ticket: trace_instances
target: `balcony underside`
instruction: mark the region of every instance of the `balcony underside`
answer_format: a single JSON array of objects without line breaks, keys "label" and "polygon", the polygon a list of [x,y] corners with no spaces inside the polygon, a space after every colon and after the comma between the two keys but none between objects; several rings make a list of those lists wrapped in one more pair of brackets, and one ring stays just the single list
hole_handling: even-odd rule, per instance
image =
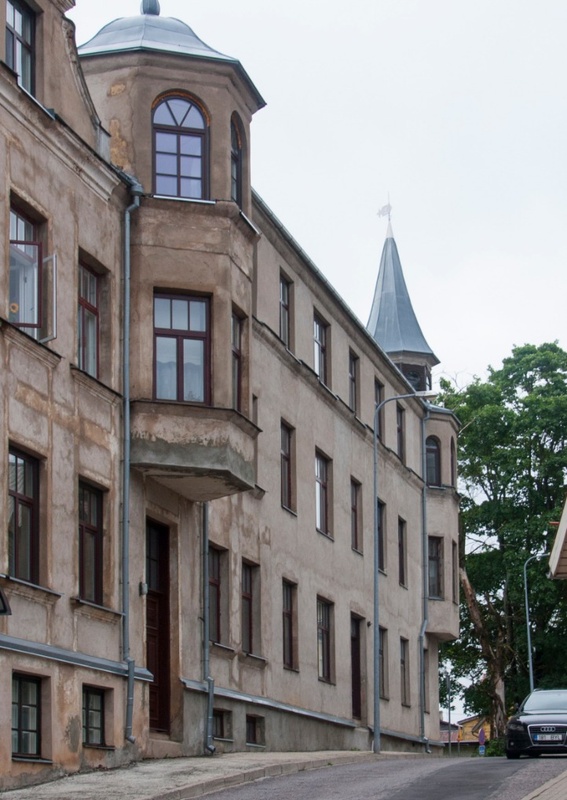
[{"label": "balcony underside", "polygon": [[207,501],[252,489],[255,485],[254,462],[254,443],[258,430],[256,426],[237,412],[232,410],[166,402],[134,401],[131,411],[131,465],[168,488],[192,501]]}]

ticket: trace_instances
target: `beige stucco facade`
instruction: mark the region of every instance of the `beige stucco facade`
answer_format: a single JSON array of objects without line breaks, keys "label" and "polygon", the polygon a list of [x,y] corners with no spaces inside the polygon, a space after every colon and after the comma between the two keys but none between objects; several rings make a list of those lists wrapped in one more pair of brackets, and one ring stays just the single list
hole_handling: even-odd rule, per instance
[{"label": "beige stucco facade", "polygon": [[[379,624],[382,631],[381,747],[419,751],[440,742],[438,707],[438,644],[458,635],[458,508],[454,456],[458,424],[451,414],[411,395],[411,386],[250,186],[250,122],[263,103],[238,62],[141,51],[77,57],[71,24],[64,16],[73,1],[39,0],[34,4],[37,84],[30,94],[6,64],[0,64],[0,247],[3,254],[0,288],[0,493],[9,503],[0,503],[0,584],[13,612],[0,618],[0,708],[26,705],[14,687],[38,689],[38,751],[23,753],[22,723],[0,730],[0,787],[22,786],[79,769],[116,766],[145,757],[203,754],[207,745],[217,750],[372,748],[374,685],[374,418],[377,382],[386,398],[377,450],[377,495],[382,505],[382,560],[379,573]],[[199,104],[207,124],[206,197],[198,200],[155,196],[152,109],[173,92]],[[163,399],[156,390],[155,297],[201,300],[207,304],[205,402]],[[10,209],[32,222],[42,245],[42,324],[34,332],[18,321],[11,282]],[[82,591],[84,559],[78,539],[80,486],[100,499],[100,594],[94,603]],[[96,277],[98,289],[98,354],[96,374],[81,366],[78,356],[79,262]],[[35,517],[33,562],[38,572],[30,579],[14,554],[16,516],[30,506]],[[231,121],[237,120],[241,139],[241,203],[231,200]],[[440,480],[430,487],[424,479],[424,445],[430,435],[440,443]],[[323,382],[314,369],[314,316],[325,322],[327,375]],[[102,709],[103,741],[89,741],[82,705],[93,696]],[[13,486],[16,459],[37,470],[33,491]],[[282,341],[280,290],[282,278],[289,289],[289,342]],[[282,431],[289,435],[287,497],[283,503]],[[231,337],[235,318],[239,321],[238,404],[235,400],[235,350]],[[428,550],[429,536],[438,540],[434,565]],[[4,7],[0,11],[0,40],[7,33]],[[436,596],[430,597],[431,569],[436,570]],[[316,485],[316,459],[326,478]]]}]

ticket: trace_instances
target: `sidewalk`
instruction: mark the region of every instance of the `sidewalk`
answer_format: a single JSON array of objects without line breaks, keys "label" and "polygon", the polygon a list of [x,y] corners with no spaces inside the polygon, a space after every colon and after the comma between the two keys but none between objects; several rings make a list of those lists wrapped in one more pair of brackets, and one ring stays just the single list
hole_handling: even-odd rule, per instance
[{"label": "sidewalk", "polygon": [[[141,761],[125,768],[74,775],[36,786],[0,793],[0,800],[73,800],[176,800],[191,800],[220,789],[242,784],[266,777],[288,774],[335,765],[395,758],[429,758],[420,754],[385,752],[379,755],[368,752],[323,751],[310,753],[272,752],[226,754],[218,756]],[[523,800],[566,800],[567,796],[567,770],[526,796]]]}]

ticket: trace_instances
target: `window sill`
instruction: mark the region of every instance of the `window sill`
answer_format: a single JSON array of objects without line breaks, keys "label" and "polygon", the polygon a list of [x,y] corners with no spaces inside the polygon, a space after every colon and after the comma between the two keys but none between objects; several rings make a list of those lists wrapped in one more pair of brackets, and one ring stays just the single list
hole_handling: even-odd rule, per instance
[{"label": "window sill", "polygon": [[216,205],[216,201],[212,200],[174,196],[155,194],[151,195],[152,199],[163,200],[176,201],[180,202],[196,204],[201,205]]},{"label": "window sill", "polygon": [[327,539],[332,542],[334,542],[334,537],[329,533],[317,528],[317,533],[318,533]]},{"label": "window sill", "polygon": [[264,669],[267,665],[267,659],[261,656],[251,653],[247,653],[241,652],[238,654],[238,658],[241,662],[260,669]]},{"label": "window sill", "polygon": [[212,736],[214,741],[222,742],[230,744],[234,744],[234,740],[233,738]]},{"label": "window sill", "polygon": [[436,602],[443,601],[446,599],[443,596],[435,595],[429,595],[428,598],[428,600],[433,601],[438,601]]},{"label": "window sill", "polygon": [[363,557],[364,554],[363,551],[358,548],[354,547],[352,547],[351,550],[356,554],[362,557]]},{"label": "window sill", "polygon": [[113,751],[116,749],[114,746],[110,745],[83,743],[82,747],[85,749],[92,750]]},{"label": "window sill", "polygon": [[284,671],[292,672],[296,674],[299,674],[300,672],[299,668],[294,666],[289,666],[284,664],[283,667]]},{"label": "window sill", "polygon": [[72,605],[76,606],[76,612],[102,620],[109,620],[113,622],[120,620],[123,616],[122,612],[85,600],[79,597],[71,597],[70,601]]},{"label": "window sill", "polygon": [[47,602],[54,603],[64,595],[46,587],[5,574],[0,574],[0,578],[6,582],[14,593],[32,599],[37,599],[37,595],[43,595],[43,599]]},{"label": "window sill", "polygon": [[323,678],[319,676],[318,678],[318,682],[326,684],[330,686],[335,686],[336,684],[334,680]]},{"label": "window sill", "polygon": [[50,759],[46,759],[39,757],[19,755],[12,755],[12,761],[15,762],[34,763],[44,765],[52,765],[53,761]]},{"label": "window sill", "polygon": [[298,516],[297,511],[283,504],[282,503],[281,507],[284,511],[297,518]]},{"label": "window sill", "polygon": [[246,747],[249,747],[260,750],[264,750],[266,746],[265,744],[246,742]]},{"label": "window sill", "polygon": [[231,647],[217,642],[210,641],[210,647],[212,652],[221,657],[226,658],[234,658],[236,654],[235,650]]}]

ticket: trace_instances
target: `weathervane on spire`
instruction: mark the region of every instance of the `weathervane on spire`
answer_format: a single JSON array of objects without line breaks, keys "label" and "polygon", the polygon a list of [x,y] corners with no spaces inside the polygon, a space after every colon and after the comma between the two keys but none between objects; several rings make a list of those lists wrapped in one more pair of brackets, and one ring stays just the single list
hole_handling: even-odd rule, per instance
[{"label": "weathervane on spire", "polygon": [[388,218],[389,223],[391,219],[391,214],[392,208],[390,203],[389,196],[388,197],[388,203],[381,208],[378,212],[378,216],[381,217],[387,216]]}]

